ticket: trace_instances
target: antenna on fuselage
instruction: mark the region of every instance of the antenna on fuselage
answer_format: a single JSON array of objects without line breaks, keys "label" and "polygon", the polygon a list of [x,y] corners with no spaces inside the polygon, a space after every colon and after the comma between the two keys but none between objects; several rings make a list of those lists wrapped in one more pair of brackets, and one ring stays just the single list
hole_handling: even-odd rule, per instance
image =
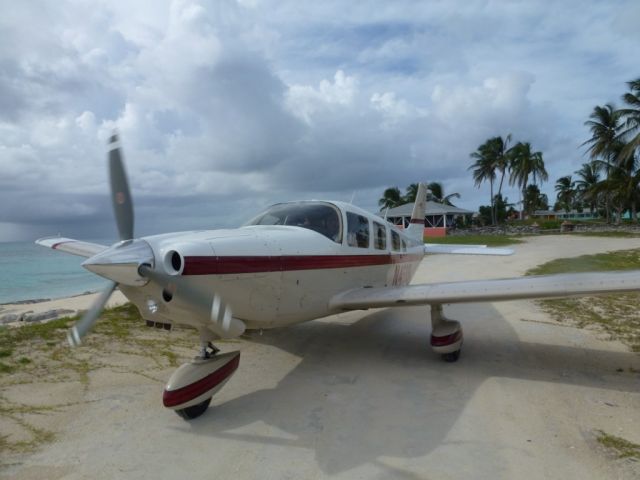
[{"label": "antenna on fuselage", "polygon": [[352,204],[353,204],[357,191],[353,191],[351,198],[349,203]]}]

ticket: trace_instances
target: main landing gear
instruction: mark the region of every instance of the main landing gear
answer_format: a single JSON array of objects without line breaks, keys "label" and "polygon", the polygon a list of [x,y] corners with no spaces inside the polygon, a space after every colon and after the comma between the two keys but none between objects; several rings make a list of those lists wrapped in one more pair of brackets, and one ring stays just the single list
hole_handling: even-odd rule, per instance
[{"label": "main landing gear", "polygon": [[218,349],[210,342],[202,341],[199,355],[190,362],[183,364],[173,373],[165,387],[163,395],[163,403],[165,407],[172,409],[185,420],[193,419],[203,414],[209,406],[212,396],[218,392],[238,368],[240,356],[240,352],[236,351],[220,354]]},{"label": "main landing gear", "polygon": [[447,362],[454,362],[459,359],[463,338],[462,330],[459,322],[454,320],[447,319],[443,313],[442,304],[431,305],[431,320],[432,324],[431,345],[434,351],[441,355],[442,359]]}]

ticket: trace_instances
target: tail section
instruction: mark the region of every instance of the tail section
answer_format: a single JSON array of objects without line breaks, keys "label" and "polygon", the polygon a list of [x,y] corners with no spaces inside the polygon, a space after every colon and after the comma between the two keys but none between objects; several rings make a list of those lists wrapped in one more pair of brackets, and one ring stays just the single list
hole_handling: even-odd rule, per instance
[{"label": "tail section", "polygon": [[418,189],[409,227],[404,232],[410,237],[423,242],[425,222],[426,201],[427,195],[427,187],[425,183],[420,183]]}]

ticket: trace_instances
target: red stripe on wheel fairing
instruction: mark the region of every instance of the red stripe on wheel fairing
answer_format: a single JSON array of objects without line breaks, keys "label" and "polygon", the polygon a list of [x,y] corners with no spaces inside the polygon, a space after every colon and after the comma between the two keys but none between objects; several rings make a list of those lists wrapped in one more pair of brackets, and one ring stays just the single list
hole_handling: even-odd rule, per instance
[{"label": "red stripe on wheel fairing", "polygon": [[454,333],[449,335],[443,336],[431,336],[431,345],[435,347],[447,346],[455,343],[462,338],[462,330],[459,330]]},{"label": "red stripe on wheel fairing", "polygon": [[400,254],[396,255],[383,254],[379,255],[329,255],[299,256],[249,256],[245,257],[237,256],[191,256],[185,257],[185,263],[183,275],[209,275],[224,274],[257,273],[279,271],[314,270],[372,266],[402,263],[418,262],[423,258],[423,254]]},{"label": "red stripe on wheel fairing", "polygon": [[233,374],[239,365],[240,352],[230,361],[217,370],[205,377],[187,386],[171,391],[165,390],[163,394],[163,403],[165,407],[171,408],[188,402],[214,388]]}]

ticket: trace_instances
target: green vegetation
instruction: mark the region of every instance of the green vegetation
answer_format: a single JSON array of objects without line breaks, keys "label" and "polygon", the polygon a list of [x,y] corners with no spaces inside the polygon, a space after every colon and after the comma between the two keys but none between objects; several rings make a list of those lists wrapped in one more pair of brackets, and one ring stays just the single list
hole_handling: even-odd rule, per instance
[{"label": "green vegetation", "polygon": [[476,244],[486,245],[490,247],[498,247],[523,243],[523,241],[514,237],[503,235],[465,235],[463,236],[429,237],[424,238],[425,243],[442,244],[471,244],[478,245]]},{"label": "green vegetation", "polygon": [[[572,322],[581,327],[589,327],[601,329],[609,334],[611,338],[618,339],[628,345],[634,352],[640,352],[640,313],[637,308],[640,303],[640,294],[631,293],[627,294],[616,294],[593,297],[584,297],[538,301],[542,308],[556,320],[562,322]],[[598,271],[640,269],[640,249],[635,249],[564,259],[557,259],[530,270],[526,273],[532,275]]]},{"label": "green vegetation", "polygon": [[619,459],[627,458],[631,458],[636,460],[640,460],[640,445],[634,443],[624,439],[623,438],[608,434],[601,430],[597,430],[597,441],[605,447],[614,451]]},{"label": "green vegetation", "polygon": [[[470,155],[476,161],[469,168],[473,173],[473,177],[476,187],[480,187],[483,182],[489,181],[491,195],[490,218],[484,218],[494,226],[506,218],[499,215],[498,203],[502,201],[507,205],[507,199],[502,197],[502,189],[505,177],[508,172],[508,184],[519,186],[528,213],[547,203],[546,195],[540,193],[539,189],[529,189],[529,179],[533,179],[533,185],[537,187],[538,179],[541,183],[547,180],[548,176],[544,163],[542,152],[533,152],[530,142],[519,142],[509,148],[511,133],[504,140],[500,135],[489,139]],[[499,173],[500,179],[497,194],[493,195],[494,182]],[[482,206],[479,211],[482,215]],[[510,212],[515,213],[512,207]]]},{"label": "green vegetation", "polygon": [[575,208],[587,208],[591,211],[599,210],[604,211],[607,222],[612,221],[614,216],[616,223],[620,223],[624,212],[629,210],[633,222],[637,223],[637,205],[640,198],[640,78],[628,82],[629,91],[622,96],[625,106],[619,110],[614,104],[596,105],[585,124],[589,129],[591,137],[582,144],[587,147],[591,162],[583,164],[582,168],[574,173],[578,175],[578,180],[574,182],[570,175],[559,178],[556,183],[557,201],[557,208],[568,211]]},{"label": "green vegetation", "polygon": [[[392,187],[388,188],[383,192],[383,196],[379,199],[378,203],[381,209],[388,209],[397,207],[409,203],[414,203],[416,198],[419,185],[418,183],[411,183],[406,189],[406,193],[403,195],[398,187]],[[427,197],[427,201],[433,201],[448,205],[453,205],[450,198],[460,198],[460,193],[454,193],[445,195],[443,185],[439,182],[432,182],[426,185],[428,190]]]},{"label": "green vegetation", "polygon": [[[130,303],[122,306],[105,310],[93,330],[80,347],[70,348],[66,340],[66,330],[77,321],[77,317],[60,319],[42,323],[27,324],[16,328],[2,327],[0,333],[0,418],[13,423],[20,432],[16,438],[4,430],[0,436],[0,453],[24,453],[35,449],[54,438],[54,433],[31,423],[32,415],[46,415],[70,408],[77,404],[64,404],[32,406],[9,400],[4,393],[24,385],[63,382],[78,382],[86,387],[91,383],[91,373],[105,367],[123,373],[134,374],[161,383],[165,374],[161,373],[164,369],[177,366],[182,358],[192,353],[194,338],[189,330],[175,330],[170,333],[160,329],[147,328],[136,307]],[[123,356],[144,357],[144,362],[130,362],[139,367],[126,367],[121,360]],[[118,362],[113,366],[109,361]]]}]

